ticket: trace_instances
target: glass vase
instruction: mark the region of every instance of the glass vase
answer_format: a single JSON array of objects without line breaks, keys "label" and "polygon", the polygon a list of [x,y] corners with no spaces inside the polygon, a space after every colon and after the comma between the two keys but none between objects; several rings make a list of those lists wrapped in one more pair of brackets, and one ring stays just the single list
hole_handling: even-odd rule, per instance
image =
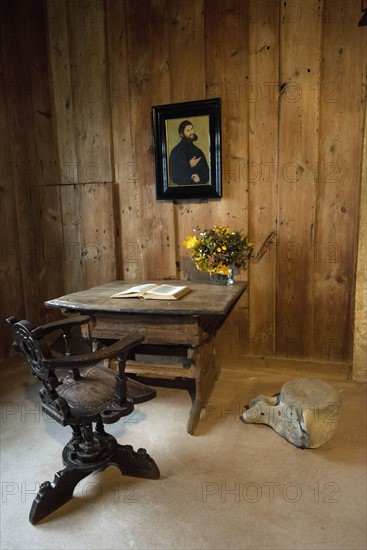
[{"label": "glass vase", "polygon": [[229,274],[223,274],[211,272],[210,275],[210,282],[213,284],[225,286],[234,284],[234,277],[233,268],[230,268]]}]

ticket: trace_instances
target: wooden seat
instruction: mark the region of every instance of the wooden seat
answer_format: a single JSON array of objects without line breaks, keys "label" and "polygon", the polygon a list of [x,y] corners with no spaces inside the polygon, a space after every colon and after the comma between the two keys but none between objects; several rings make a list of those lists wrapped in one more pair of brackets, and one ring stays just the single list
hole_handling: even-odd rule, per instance
[{"label": "wooden seat", "polygon": [[[14,316],[6,320],[12,328],[14,336],[14,347],[28,363],[35,378],[43,384],[40,393],[43,412],[63,426],[71,426],[72,438],[64,448],[62,455],[65,468],[57,472],[52,483],[48,481],[41,484],[40,489],[32,505],[29,519],[32,524],[39,522],[71,499],[77,483],[96,470],[102,470],[111,465],[117,466],[124,475],[154,479],[159,479],[159,470],[153,459],[141,448],[136,453],[130,445],[120,445],[113,436],[105,432],[103,424],[111,424],[128,415],[134,410],[134,398],[128,393],[128,383],[125,373],[126,360],[130,350],[145,339],[136,332],[131,332],[124,338],[101,349],[74,354],[71,348],[71,335],[89,320],[89,316],[76,316],[69,319],[35,327],[28,321],[18,321]],[[60,332],[65,345],[65,354],[54,353],[48,339],[56,331]],[[151,399],[156,393],[149,388],[142,397],[141,386],[132,381],[131,386],[136,395],[136,401]],[[117,357],[118,373],[111,371],[103,362]],[[62,379],[58,373],[65,373]]]}]

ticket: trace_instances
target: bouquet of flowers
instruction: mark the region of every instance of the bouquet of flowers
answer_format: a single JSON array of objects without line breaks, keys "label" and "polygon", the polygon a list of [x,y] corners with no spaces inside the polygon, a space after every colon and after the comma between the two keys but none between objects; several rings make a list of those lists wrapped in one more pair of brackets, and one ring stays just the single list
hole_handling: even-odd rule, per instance
[{"label": "bouquet of flowers", "polygon": [[211,229],[206,229],[200,233],[200,228],[195,228],[193,236],[187,236],[183,244],[190,252],[193,260],[198,270],[225,275],[229,275],[233,266],[244,269],[248,260],[251,259],[253,252],[253,244],[248,242],[248,238],[237,231],[231,231],[229,227],[215,226]]}]

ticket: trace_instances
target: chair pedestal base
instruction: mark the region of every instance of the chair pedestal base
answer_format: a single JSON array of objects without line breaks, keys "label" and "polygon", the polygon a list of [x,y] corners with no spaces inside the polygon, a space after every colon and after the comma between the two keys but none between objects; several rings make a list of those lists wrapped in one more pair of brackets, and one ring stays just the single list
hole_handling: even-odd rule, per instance
[{"label": "chair pedestal base", "polygon": [[29,517],[31,523],[36,524],[71,500],[76,486],[80,481],[95,471],[102,471],[112,465],[118,467],[123,475],[152,479],[159,479],[160,473],[155,461],[147,454],[146,450],[141,448],[136,453],[131,445],[119,445],[115,438],[107,433],[103,435],[103,449],[93,450],[89,454],[84,452],[81,457],[75,449],[75,444],[73,440],[65,446],[63,453],[63,460],[66,467],[56,473],[52,483],[48,481],[41,484],[39,491],[33,502]]}]

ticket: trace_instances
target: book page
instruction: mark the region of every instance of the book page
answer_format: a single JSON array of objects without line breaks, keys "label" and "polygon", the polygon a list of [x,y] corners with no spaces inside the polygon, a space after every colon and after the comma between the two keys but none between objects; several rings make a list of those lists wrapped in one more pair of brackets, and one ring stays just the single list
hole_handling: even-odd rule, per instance
[{"label": "book page", "polygon": [[147,291],[146,294],[151,294],[170,295],[175,294],[175,293],[183,288],[184,287],[177,287],[169,285],[161,285]]},{"label": "book page", "polygon": [[142,284],[144,285],[139,285],[120,292],[113,295],[113,297],[128,295],[135,294],[140,295],[147,291],[157,286],[154,284]]}]

